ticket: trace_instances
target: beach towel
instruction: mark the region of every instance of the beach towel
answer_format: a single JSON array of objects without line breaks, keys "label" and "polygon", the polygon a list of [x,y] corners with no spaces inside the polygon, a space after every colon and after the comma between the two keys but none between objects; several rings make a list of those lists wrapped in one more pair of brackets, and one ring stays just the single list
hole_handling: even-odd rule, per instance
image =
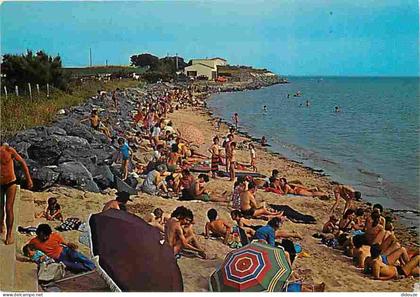
[{"label": "beach towel", "polygon": [[191,172],[203,173],[207,173],[211,171],[211,167],[207,165],[195,164],[197,165],[193,165],[190,169]]},{"label": "beach towel", "polygon": [[303,214],[286,205],[280,205],[270,204],[270,207],[277,211],[283,211],[285,216],[291,221],[295,223],[310,224],[314,224],[316,223],[316,219],[312,216]]},{"label": "beach towel", "polygon": [[66,231],[74,230],[78,230],[79,226],[83,223],[82,222],[80,219],[76,218],[67,218],[62,224],[55,228],[57,230],[61,232]]}]

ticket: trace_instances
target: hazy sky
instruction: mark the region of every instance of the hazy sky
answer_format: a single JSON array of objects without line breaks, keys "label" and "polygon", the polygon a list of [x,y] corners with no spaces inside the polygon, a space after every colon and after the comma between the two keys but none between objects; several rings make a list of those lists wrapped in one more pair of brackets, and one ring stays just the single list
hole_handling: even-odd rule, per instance
[{"label": "hazy sky", "polygon": [[419,76],[419,12],[417,0],[333,0],[239,1],[175,1],[141,2],[135,1],[89,2],[7,2],[0,5],[1,29],[1,53],[21,53],[29,49],[37,50],[44,49],[50,54],[60,54],[66,66],[86,66],[89,62],[89,47],[93,48],[93,64],[105,64],[105,59],[110,64],[128,64],[130,55],[145,52],[149,52],[159,56],[173,55],[177,53],[186,59],[218,56],[226,58],[230,64],[242,64],[268,68],[278,73],[288,75],[344,75]]}]

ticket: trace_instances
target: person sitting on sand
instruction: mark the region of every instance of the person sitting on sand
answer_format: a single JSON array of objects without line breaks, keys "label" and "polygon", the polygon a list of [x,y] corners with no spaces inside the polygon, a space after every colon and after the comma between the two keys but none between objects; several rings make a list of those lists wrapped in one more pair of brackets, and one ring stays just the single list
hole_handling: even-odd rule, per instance
[{"label": "person sitting on sand", "polygon": [[56,220],[63,221],[63,217],[61,211],[61,207],[58,203],[56,198],[52,197],[50,197],[47,201],[47,206],[45,210],[37,215],[36,214],[36,218],[40,218],[43,217],[50,221]]},{"label": "person sitting on sand", "polygon": [[246,191],[248,188],[248,182],[245,177],[241,176],[240,176],[234,184],[234,188],[232,194],[231,205],[232,203],[232,208],[236,210],[240,210],[241,208],[241,200],[240,196],[242,192]]},{"label": "person sitting on sand", "polygon": [[335,215],[331,215],[329,219],[324,225],[322,231],[324,233],[335,233],[339,228],[338,223],[338,219]]},{"label": "person sitting on sand", "polygon": [[411,259],[404,265],[400,265],[396,266],[389,264],[384,263],[381,254],[381,250],[379,245],[375,244],[370,248],[371,257],[366,258],[365,263],[365,271],[371,274],[375,279],[380,280],[387,280],[394,279],[402,277],[415,276],[420,276],[420,255],[416,255]]},{"label": "person sitting on sand", "polygon": [[109,209],[126,210],[126,203],[129,201],[133,202],[132,201],[134,200],[130,199],[130,194],[126,192],[122,191],[124,192],[117,192],[116,197],[115,199],[111,200],[106,203],[105,204],[102,210],[102,212],[103,212]]},{"label": "person sitting on sand", "polygon": [[365,212],[363,208],[358,208],[355,210],[355,214],[354,223],[353,229],[358,230],[365,230],[366,222],[365,216]]},{"label": "person sitting on sand", "polygon": [[384,226],[380,224],[380,216],[379,212],[375,210],[376,211],[372,211],[371,218],[370,222],[366,225],[366,236],[368,244],[370,245],[377,244],[375,243],[381,244],[384,238],[385,234]]},{"label": "person sitting on sand", "polygon": [[365,226],[367,228],[372,225],[372,220],[371,213],[374,211],[379,213],[380,214],[379,223],[381,225],[385,228],[386,220],[382,215],[383,211],[383,206],[380,204],[374,204],[371,212],[368,212],[368,215],[366,219]]},{"label": "person sitting on sand", "polygon": [[191,173],[188,169],[183,169],[181,173],[181,177],[179,181],[179,190],[186,189],[190,189],[195,180],[194,176]]},{"label": "person sitting on sand", "polygon": [[[22,167],[26,180],[28,189],[31,189],[33,185],[29,169],[24,159],[11,147],[8,144],[1,141],[0,154],[0,233],[2,237],[6,231],[5,238],[5,244],[8,245],[14,243],[13,233],[14,211],[13,206],[15,202],[15,198],[17,189],[17,181],[15,172],[14,161],[17,161]],[[3,225],[5,221],[6,226]]]},{"label": "person sitting on sand", "polygon": [[217,218],[218,214],[216,209],[212,208],[207,212],[207,216],[209,220],[209,222],[207,222],[205,226],[205,230],[204,234],[205,238],[209,238],[209,232],[211,232],[211,235],[217,237],[222,237],[224,240],[225,245],[228,242],[230,234],[232,229],[230,225],[225,221],[223,219],[219,219]]},{"label": "person sitting on sand", "polygon": [[211,166],[212,178],[216,178],[216,174],[219,170],[218,165],[219,167],[221,155],[220,154],[221,149],[219,145],[219,139],[217,136],[213,138],[213,142],[208,151],[210,152],[211,156]]},{"label": "person sitting on sand", "polygon": [[367,244],[366,237],[363,233],[363,235],[359,235],[353,236],[352,240],[353,248],[352,254],[353,256],[353,262],[357,268],[364,268],[364,264],[367,257],[370,257],[370,246]]},{"label": "person sitting on sand", "polygon": [[169,153],[167,161],[167,165],[168,171],[173,173],[177,170],[177,166],[178,164],[181,165],[181,156],[178,152],[178,146],[177,144],[173,144],[171,148],[171,152]]},{"label": "person sitting on sand", "polygon": [[251,221],[243,217],[241,212],[240,211],[235,209],[231,213],[231,218],[237,223],[238,227],[242,228],[246,233],[247,237],[251,238],[254,236],[255,232],[255,230],[251,227],[253,227]]},{"label": "person sitting on sand", "polygon": [[67,269],[75,273],[91,271],[95,269],[94,263],[82,254],[76,250],[79,248],[76,244],[69,242],[65,242],[62,236],[56,232],[52,232],[51,227],[47,224],[40,224],[37,228],[36,232],[37,236],[29,241],[30,244],[37,250],[39,250],[49,257],[53,258],[56,262],[60,262],[64,263]]},{"label": "person sitting on sand", "polygon": [[244,217],[256,218],[256,219],[264,217],[270,219],[274,217],[283,218],[282,213],[267,210],[264,206],[258,207],[255,199],[255,195],[257,191],[257,187],[256,187],[255,183],[251,182],[248,185],[248,189],[240,194],[241,211]]},{"label": "person sitting on sand", "polygon": [[189,189],[186,189],[182,190],[182,196],[180,200],[200,200],[206,202],[212,201],[215,202],[227,202],[225,197],[215,197],[210,196],[210,192],[205,187],[207,182],[209,182],[209,176],[205,174],[199,174],[198,178],[192,183]]},{"label": "person sitting on sand", "polygon": [[282,191],[283,191],[285,195],[290,194],[309,197],[324,197],[328,196],[325,192],[319,191],[318,188],[310,189],[300,186],[289,184],[285,178],[280,178],[280,187]]},{"label": "person sitting on sand", "polygon": [[164,176],[167,171],[166,165],[162,164],[160,164],[153,170],[148,173],[145,180],[144,181],[141,188],[143,192],[144,192],[151,195],[158,195],[160,191],[167,193],[167,189],[163,181]]},{"label": "person sitting on sand", "polygon": [[164,227],[166,223],[170,218],[170,216],[165,214],[161,208],[157,208],[153,210],[153,212],[148,215],[145,219],[150,225],[157,228],[162,232],[164,232]]},{"label": "person sitting on sand", "polygon": [[343,211],[343,215],[345,213],[347,209],[352,208],[353,208],[353,201],[356,200],[358,201],[361,200],[361,194],[359,191],[355,191],[352,187],[344,185],[338,185],[333,188],[333,190],[335,197],[335,202],[330,211],[330,214],[333,214],[341,198],[345,200],[345,206]]},{"label": "person sitting on sand", "polygon": [[182,206],[178,206],[173,212],[170,219],[166,222],[165,227],[165,240],[173,250],[174,255],[176,256],[183,250],[189,250],[197,252],[201,257],[206,258],[206,254],[204,250],[200,247],[193,231],[192,232],[193,217],[193,213],[188,209]]},{"label": "person sitting on sand", "polygon": [[354,214],[354,210],[352,209],[347,209],[341,220],[340,220],[338,225],[340,230],[346,233],[349,233],[353,228],[355,224],[355,223],[353,220],[355,216]]}]

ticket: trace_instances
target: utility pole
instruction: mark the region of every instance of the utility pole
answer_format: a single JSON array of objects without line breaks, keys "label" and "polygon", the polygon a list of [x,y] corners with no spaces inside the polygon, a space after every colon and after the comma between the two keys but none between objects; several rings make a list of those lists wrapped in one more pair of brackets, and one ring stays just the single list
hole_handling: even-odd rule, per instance
[{"label": "utility pole", "polygon": [[108,65],[108,60],[106,60],[106,68]]},{"label": "utility pole", "polygon": [[178,53],[176,53],[176,72],[178,69]]},{"label": "utility pole", "polygon": [[89,55],[90,53],[90,66],[91,68],[93,64],[92,57],[92,52],[91,48],[89,49],[90,51]]}]

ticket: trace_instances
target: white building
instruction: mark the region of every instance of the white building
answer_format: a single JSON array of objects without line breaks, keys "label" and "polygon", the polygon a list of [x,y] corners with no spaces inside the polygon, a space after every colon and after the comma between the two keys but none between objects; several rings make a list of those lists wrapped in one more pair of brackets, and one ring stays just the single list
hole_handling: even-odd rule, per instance
[{"label": "white building", "polygon": [[185,75],[189,76],[190,77],[198,77],[202,76],[207,77],[208,80],[217,78],[217,66],[223,66],[227,65],[227,61],[224,59],[217,57],[216,58],[208,59],[195,59],[191,60],[192,64],[193,65],[185,67],[184,71]]}]

